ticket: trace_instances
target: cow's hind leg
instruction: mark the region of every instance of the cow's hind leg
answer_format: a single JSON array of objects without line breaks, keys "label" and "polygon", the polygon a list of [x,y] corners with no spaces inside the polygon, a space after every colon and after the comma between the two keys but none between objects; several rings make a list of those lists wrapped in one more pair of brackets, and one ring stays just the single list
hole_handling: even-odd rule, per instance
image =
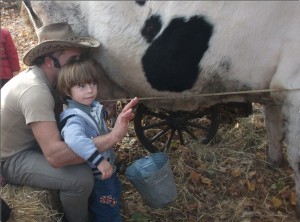
[{"label": "cow's hind leg", "polygon": [[288,98],[283,106],[283,112],[285,120],[286,126],[286,138],[288,147],[287,148],[288,161],[294,172],[295,176],[295,184],[297,196],[297,205],[296,209],[297,217],[300,218],[300,99],[299,101],[300,96],[300,92],[289,93]]},{"label": "cow's hind leg", "polygon": [[269,162],[274,166],[280,166],[282,165],[284,160],[283,155],[282,149],[283,131],[283,120],[281,111],[281,107],[275,104],[269,104],[263,106],[264,110],[263,110],[266,132],[267,130],[268,140],[267,157]]},{"label": "cow's hind leg", "polygon": [[300,89],[300,66],[299,62],[300,54],[300,49],[299,38],[293,40],[285,41],[279,58],[280,58],[275,75],[274,75],[270,84],[270,89],[286,89],[285,91],[279,92],[273,92],[272,95],[273,99],[281,105],[284,122],[285,132],[285,137],[287,145],[287,154],[289,163],[293,170],[295,175],[295,184],[297,196],[297,207],[296,209],[297,217],[300,218]]}]

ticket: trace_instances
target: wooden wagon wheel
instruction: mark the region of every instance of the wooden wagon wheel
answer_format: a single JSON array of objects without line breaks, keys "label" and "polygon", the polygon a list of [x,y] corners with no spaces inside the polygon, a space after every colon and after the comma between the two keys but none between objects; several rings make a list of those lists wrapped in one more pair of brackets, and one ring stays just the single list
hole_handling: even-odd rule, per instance
[{"label": "wooden wagon wheel", "polygon": [[134,121],[134,126],[137,137],[144,146],[149,152],[157,152],[161,151],[165,152],[169,150],[173,143],[179,142],[183,145],[186,144],[187,140],[191,138],[197,140],[201,139],[204,144],[210,143],[217,131],[219,122],[218,119],[219,114],[216,106],[203,110],[194,112],[180,111],[173,112],[160,109],[149,108],[141,104],[139,104],[136,111],[136,115]]}]

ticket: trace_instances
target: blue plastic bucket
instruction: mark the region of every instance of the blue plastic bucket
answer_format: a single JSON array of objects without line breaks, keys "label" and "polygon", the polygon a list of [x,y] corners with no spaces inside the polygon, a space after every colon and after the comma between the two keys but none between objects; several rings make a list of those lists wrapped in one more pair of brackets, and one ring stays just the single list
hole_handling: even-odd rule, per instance
[{"label": "blue plastic bucket", "polygon": [[125,174],[127,179],[128,179],[141,195],[142,197],[149,206],[155,208],[160,208],[165,206],[176,199],[177,193],[176,185],[167,155],[164,153],[160,152],[158,153],[154,153],[141,159],[134,161],[126,170]]}]

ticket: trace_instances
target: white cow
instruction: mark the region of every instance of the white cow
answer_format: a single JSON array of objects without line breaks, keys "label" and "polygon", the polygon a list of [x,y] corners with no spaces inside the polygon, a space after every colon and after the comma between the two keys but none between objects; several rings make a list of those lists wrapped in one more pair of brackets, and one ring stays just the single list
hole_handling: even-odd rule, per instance
[{"label": "white cow", "polygon": [[[271,162],[277,165],[283,161],[281,143],[285,135],[288,146],[288,160],[295,173],[296,190],[298,196],[297,213],[300,217],[300,91],[295,89],[300,89],[300,3],[289,1],[231,1],[113,1],[71,1],[25,1],[36,29],[44,24],[61,21],[68,21],[79,35],[87,35],[99,39],[102,45],[98,53],[94,55],[103,65],[110,80],[120,88],[119,93],[111,92],[111,98],[130,97],[175,97],[171,99],[149,100],[144,102],[147,106],[163,108],[169,110],[184,110],[189,111],[222,102],[235,101],[249,101],[258,102],[264,105],[265,123],[269,140],[269,157]],[[207,97],[196,96],[186,97],[191,94],[224,93],[238,91],[254,91],[250,94],[241,94]],[[257,92],[270,89],[272,92]],[[277,89],[284,90],[279,92],[272,91]],[[178,96],[187,96],[180,100]]]}]

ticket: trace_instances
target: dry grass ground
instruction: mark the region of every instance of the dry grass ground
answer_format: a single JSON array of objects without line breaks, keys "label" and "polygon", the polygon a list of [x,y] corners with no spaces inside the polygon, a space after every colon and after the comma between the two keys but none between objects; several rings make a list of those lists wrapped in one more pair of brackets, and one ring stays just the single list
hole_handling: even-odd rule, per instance
[{"label": "dry grass ground", "polygon": [[[123,203],[122,214],[125,221],[186,221],[190,222],[203,221],[215,221],[249,222],[262,221],[295,221],[295,191],[293,173],[287,164],[281,168],[271,168],[266,161],[265,151],[267,138],[264,130],[262,113],[260,105],[254,105],[253,114],[246,118],[227,121],[226,116],[222,116],[222,121],[215,138],[210,144],[204,145],[196,141],[191,141],[187,146],[175,146],[169,154],[170,162],[173,171],[178,193],[177,199],[169,205],[161,209],[153,209],[145,204],[136,190],[124,176],[124,172],[119,173],[123,186]],[[56,191],[50,191],[24,186],[14,186],[9,184],[1,188],[1,197],[5,199],[12,208],[12,214],[9,222],[50,222],[59,220],[62,216]],[[36,38],[31,35],[30,31],[24,24],[20,17],[18,9],[1,7],[1,26],[7,26],[12,33],[19,51],[20,57],[36,42]],[[139,142],[136,137],[132,126],[127,136],[116,148],[120,159],[126,167],[134,160],[149,154]],[[21,62],[23,70],[26,67]]]}]

